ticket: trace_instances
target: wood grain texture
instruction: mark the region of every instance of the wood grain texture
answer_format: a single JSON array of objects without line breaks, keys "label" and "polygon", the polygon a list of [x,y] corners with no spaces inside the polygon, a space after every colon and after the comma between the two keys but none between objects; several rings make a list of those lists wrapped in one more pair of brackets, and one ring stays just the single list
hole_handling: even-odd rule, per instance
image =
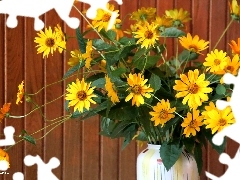
[{"label": "wood grain texture", "polygon": [[[99,136],[100,127],[99,122],[99,117],[97,116],[83,122],[78,119],[71,120],[57,127],[45,137],[37,141],[36,147],[26,142],[21,142],[9,150],[11,163],[11,167],[6,175],[0,175],[0,180],[10,180],[13,173],[18,172],[23,172],[26,180],[36,180],[37,166],[25,166],[23,162],[24,156],[28,155],[39,155],[47,163],[51,157],[56,157],[61,161],[61,165],[52,171],[61,180],[136,180],[136,161],[137,155],[147,146],[139,147],[134,141],[125,149],[121,151],[122,139],[110,139]],[[12,29],[5,27],[5,21],[6,15],[0,14],[0,107],[7,102],[12,102],[11,115],[21,115],[29,112],[35,107],[25,102],[19,105],[15,104],[18,83],[19,85],[23,79],[26,83],[26,91],[30,93],[35,93],[42,87],[61,79],[63,75],[69,68],[66,62],[70,56],[69,51],[65,51],[61,54],[55,53],[47,59],[43,59],[41,54],[37,54],[34,39],[36,36],[36,32],[33,27],[33,19],[18,17],[18,28]],[[120,18],[123,19],[125,15],[142,7],[156,7],[158,16],[164,15],[165,11],[175,8],[182,8],[190,12],[192,20],[187,26],[187,30],[194,35],[199,35],[199,38],[216,42],[230,20],[229,9],[226,1],[217,0],[217,3],[207,0],[203,0],[199,1],[195,0],[190,1],[174,0],[139,0],[133,1],[127,0],[123,0],[123,6],[118,6],[115,2],[115,8],[119,9],[120,13]],[[6,119],[0,126],[0,134],[2,134],[4,126],[14,126],[16,131],[15,135],[19,135],[23,129],[30,133],[42,128],[51,121],[46,122],[37,112],[35,112],[22,119]],[[208,145],[206,149],[203,149],[203,170],[201,174],[201,180],[206,180],[205,171],[218,175],[223,174],[226,170],[226,166],[222,165],[218,160],[219,154]],[[74,78],[70,78],[64,82],[60,82],[51,86],[43,90],[32,98],[39,105],[49,102],[55,98],[61,96],[70,81],[74,80]],[[52,120],[57,117],[66,115],[64,108],[64,99],[61,98],[54,103],[52,103],[41,109],[45,114],[48,120]],[[234,21],[225,36],[216,48],[223,49],[230,54],[231,51],[227,43],[240,37],[239,24]],[[75,30],[71,29],[61,21],[56,12],[52,10],[41,17],[46,22],[46,27],[53,26],[59,23],[69,36],[75,36]],[[233,158],[239,145],[229,139],[226,150]],[[70,16],[78,17],[81,21],[80,29],[85,30],[87,25],[86,21],[82,18],[80,14],[73,8]],[[73,39],[69,39],[67,45],[67,49],[78,49],[78,44]],[[173,46],[174,42],[171,40],[166,43],[171,47],[168,53],[168,59],[175,50]],[[86,9],[90,6],[77,2],[76,6],[81,9]],[[47,129],[33,137],[40,138],[51,129]],[[123,26],[124,31],[129,26],[131,22],[126,22]],[[210,48],[212,49],[216,43],[211,43]],[[202,61],[206,57],[201,55],[200,60]],[[206,56],[208,51],[203,51]],[[89,37],[96,37],[95,34]]]}]

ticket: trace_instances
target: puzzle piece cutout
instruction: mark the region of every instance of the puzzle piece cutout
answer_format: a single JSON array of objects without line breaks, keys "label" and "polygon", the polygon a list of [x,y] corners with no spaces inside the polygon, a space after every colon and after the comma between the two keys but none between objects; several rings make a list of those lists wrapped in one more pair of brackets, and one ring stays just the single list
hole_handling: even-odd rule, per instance
[{"label": "puzzle piece cutout", "polygon": [[[217,108],[221,110],[229,106],[231,107],[234,117],[236,121],[235,123],[231,125],[226,127],[221,131],[215,134],[212,139],[213,143],[217,145],[221,145],[224,141],[224,137],[226,136],[239,143],[240,145],[240,118],[239,103],[240,98],[239,94],[240,90],[240,69],[236,77],[230,73],[226,73],[223,77],[223,81],[227,84],[234,84],[234,86],[231,98],[229,102],[221,100],[217,100],[216,104]],[[207,172],[206,171],[206,176],[212,179],[213,180],[227,180],[232,179],[230,180],[239,179],[240,177],[240,173],[239,169],[240,165],[240,148],[239,148],[234,158],[232,160],[226,153],[222,153],[219,158],[219,161],[223,164],[229,165],[228,166],[228,168],[226,172],[221,177],[217,177]]]},{"label": "puzzle piece cutout", "polygon": [[[13,135],[15,131],[15,130],[12,126],[8,126],[4,128],[4,131],[5,139],[0,139],[0,146],[7,146],[14,145],[15,143],[15,139],[14,141]],[[0,166],[1,168],[1,164]]]},{"label": "puzzle piece cutout", "polygon": [[7,26],[11,28],[15,28],[16,27],[18,23],[17,16],[21,16],[34,18],[34,27],[36,31],[41,30],[44,26],[44,25],[43,21],[39,19],[39,15],[40,16],[49,11],[52,9],[56,9],[55,10],[61,19],[66,22],[68,26],[74,29],[78,27],[80,23],[79,19],[73,17],[69,17],[70,12],[72,8],[74,1],[75,0],[21,0],[3,0],[1,1],[0,2],[0,13],[7,14],[9,15],[6,22]]},{"label": "puzzle piece cutout", "polygon": [[[78,18],[73,17],[69,17],[70,13],[70,12],[75,1],[76,0],[1,0],[0,3],[0,13],[9,15],[7,19],[6,23],[9,28],[14,28],[16,27],[18,23],[17,16],[20,16],[34,18],[34,28],[37,32],[38,31],[44,28],[44,23],[39,17],[49,11],[53,9],[55,9],[55,10],[61,19],[66,22],[66,23],[70,28],[75,29],[79,27],[80,21]],[[109,0],[77,0],[85,3],[90,4],[91,7],[87,10],[87,16],[91,18],[96,16],[96,13],[98,8],[102,8],[105,10],[107,10],[106,6]],[[110,28],[111,28],[117,16],[117,14],[113,12],[111,12],[112,15],[110,20],[109,27]],[[120,6],[121,3],[122,5],[122,0],[116,0]]]},{"label": "puzzle piece cutout", "polygon": [[[28,155],[24,157],[24,162],[26,166],[31,166],[35,164],[37,164],[38,168],[37,175],[37,180],[60,180],[52,173],[52,169],[56,168],[60,165],[60,161],[55,157],[52,157],[47,164],[43,162],[39,155],[34,156]],[[24,180],[24,177],[22,173],[21,172],[17,172],[13,174],[13,180]]]},{"label": "puzzle piece cutout", "polygon": [[[89,4],[91,7],[87,10],[86,15],[89,19],[94,19],[96,17],[97,13],[97,9],[102,9],[110,13],[111,15],[111,16],[108,26],[107,30],[111,29],[112,28],[117,17],[117,13],[116,12],[112,12],[107,9],[107,3],[111,0],[80,0],[78,1],[83,2]],[[120,5],[122,5],[122,0],[114,0]]]}]

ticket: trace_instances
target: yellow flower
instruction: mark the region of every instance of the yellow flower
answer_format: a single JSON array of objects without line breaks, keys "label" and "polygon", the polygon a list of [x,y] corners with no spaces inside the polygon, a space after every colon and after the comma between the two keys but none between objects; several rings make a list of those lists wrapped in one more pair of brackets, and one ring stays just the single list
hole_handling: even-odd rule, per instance
[{"label": "yellow flower", "polygon": [[56,33],[56,36],[58,44],[58,49],[61,54],[63,50],[66,49],[66,44],[65,35],[62,30],[59,24],[57,24],[57,25],[54,29]]},{"label": "yellow flower", "polygon": [[41,29],[40,33],[38,33],[36,34],[40,37],[35,37],[35,38],[34,42],[38,44],[36,47],[38,47],[37,51],[38,55],[39,53],[43,53],[43,59],[46,55],[47,58],[50,52],[53,56],[53,52],[59,49],[59,52],[62,52],[62,48],[57,47],[60,45],[62,45],[59,36],[60,35],[55,32],[53,32],[51,27],[50,26],[48,30],[46,27],[44,33]]},{"label": "yellow flower", "polygon": [[93,50],[92,45],[92,40],[90,40],[87,42],[86,49],[86,54],[85,52],[82,56],[85,60],[85,67],[89,69],[91,64],[92,58],[92,54]]},{"label": "yellow flower", "polygon": [[11,103],[5,103],[1,109],[0,112],[0,121],[2,121],[5,117],[5,115],[9,112]]},{"label": "yellow flower", "polygon": [[107,93],[108,97],[110,97],[111,101],[115,104],[117,102],[119,102],[119,99],[116,91],[115,88],[114,84],[113,84],[108,76],[105,76],[106,83],[105,86]]},{"label": "yellow flower", "polygon": [[157,105],[153,107],[153,110],[155,110],[148,113],[152,116],[154,117],[150,118],[152,119],[150,120],[155,122],[154,126],[156,126],[160,124],[162,125],[160,126],[162,126],[171,119],[175,117],[176,116],[172,113],[174,113],[176,109],[175,107],[173,108],[170,107],[170,105],[169,100],[165,101],[163,98],[161,101],[157,103]]},{"label": "yellow flower", "polygon": [[24,94],[24,81],[22,81],[22,83],[18,85],[18,90],[16,104],[20,103],[18,102],[22,103],[22,99]]},{"label": "yellow flower", "polygon": [[235,121],[235,120],[232,112],[230,106],[228,106],[223,110],[219,110],[216,108],[211,109],[213,110],[205,110],[207,111],[203,113],[204,117],[204,122],[203,122],[206,126],[206,128],[210,128],[213,134],[222,130],[223,128],[228,126],[236,122]]},{"label": "yellow flower", "polygon": [[184,97],[182,103],[185,104],[186,104],[188,100],[188,106],[191,108],[197,108],[197,107],[202,105],[202,101],[203,102],[208,100],[208,95],[205,93],[209,93],[212,92],[212,88],[208,87],[207,87],[210,83],[209,81],[205,81],[205,74],[201,74],[199,77],[199,73],[198,69],[193,70],[195,71],[189,71],[187,77],[185,74],[181,74],[180,77],[181,80],[175,80],[176,85],[173,86],[173,89],[177,91],[181,91],[176,94],[176,96],[177,98]]},{"label": "yellow flower", "polygon": [[157,31],[156,29],[157,25],[153,23],[151,24],[150,25],[147,21],[143,26],[138,25],[138,30],[136,32],[132,32],[134,33],[134,37],[137,38],[138,38],[137,44],[141,44],[142,49],[144,47],[148,48],[152,46],[154,46],[154,45],[156,41],[157,39],[158,41],[159,35],[157,35]]},{"label": "yellow flower", "polygon": [[215,50],[210,52],[211,53],[208,53],[206,58],[205,59],[206,61],[202,64],[207,67],[209,68],[205,69],[208,71],[209,70],[214,73],[218,72],[224,69],[227,64],[227,61],[226,52],[221,51],[223,50],[218,51],[216,48]]},{"label": "yellow flower", "polygon": [[226,65],[222,71],[217,72],[217,74],[221,74],[222,75],[226,73],[230,73],[234,75],[237,75],[239,67],[240,67],[239,57],[237,53],[233,58],[232,61],[230,57],[227,57],[227,61],[226,59],[227,64]]},{"label": "yellow flower", "polygon": [[69,59],[68,64],[70,66],[74,66],[78,64],[79,62],[83,60],[83,58],[82,53],[78,50],[73,50],[75,51],[70,51],[71,58]]},{"label": "yellow flower", "polygon": [[232,40],[230,44],[229,42],[230,47],[231,47],[233,55],[234,54],[238,54],[240,57],[240,39],[239,37],[237,43],[233,40]]},{"label": "yellow flower", "polygon": [[202,126],[203,122],[202,124],[203,116],[199,116],[199,112],[201,111],[194,109],[193,109],[192,113],[188,112],[186,117],[181,125],[183,128],[184,126],[184,130],[183,135],[184,133],[186,137],[189,137],[190,135],[194,136],[196,135],[196,131],[200,132],[200,126]]},{"label": "yellow flower", "polygon": [[173,21],[173,25],[176,26],[182,26],[184,22],[185,23],[189,21],[190,19],[191,21],[190,15],[188,11],[184,11],[181,7],[178,11],[178,9],[168,10],[166,10],[165,13],[167,17],[172,18]]},{"label": "yellow flower", "polygon": [[[95,18],[93,19],[92,24],[94,28],[96,28],[98,32],[100,32],[102,28],[103,29],[107,30],[109,22],[111,18],[111,13],[108,12],[102,9],[98,9],[97,12],[97,14]],[[114,5],[108,3],[107,6],[107,8],[109,11],[118,13],[118,11],[119,10],[115,10],[114,12]],[[116,19],[114,23],[114,26],[117,22],[118,24],[122,21],[120,19]],[[113,25],[113,29],[115,28]],[[119,14],[117,16],[118,18]]]},{"label": "yellow flower", "polygon": [[132,20],[141,21],[149,21],[153,19],[155,17],[156,13],[156,8],[149,7],[149,8],[142,7],[142,8],[137,10],[137,11],[132,12],[130,19]]},{"label": "yellow flower", "polygon": [[101,60],[99,64],[99,67],[102,72],[106,73],[106,60]]},{"label": "yellow flower", "polygon": [[8,153],[4,151],[4,150],[0,148],[0,161],[4,161],[4,162],[8,167],[9,169],[10,167],[10,162],[9,164],[10,160],[9,162],[9,157]]},{"label": "yellow flower", "polygon": [[126,98],[125,100],[126,102],[132,99],[132,105],[136,104],[136,106],[140,107],[140,104],[144,104],[144,100],[143,96],[147,98],[149,98],[152,96],[148,93],[151,92],[153,92],[153,89],[149,87],[151,86],[149,85],[145,85],[148,80],[149,79],[144,79],[144,75],[143,77],[139,72],[137,76],[137,74],[129,74],[129,78],[128,76],[127,80],[129,86],[132,86],[127,89],[130,93]]},{"label": "yellow flower", "polygon": [[154,22],[154,23],[158,25],[158,29],[161,28],[165,28],[173,26],[172,25],[172,19],[168,17],[164,16],[161,17],[157,16]]},{"label": "yellow flower", "polygon": [[209,105],[204,107],[206,111],[203,111],[202,114],[205,118],[205,120],[207,116],[208,118],[207,112],[211,111],[212,110],[218,110],[213,102],[209,102]]},{"label": "yellow flower", "polygon": [[96,104],[96,102],[92,100],[93,97],[97,97],[97,96],[93,94],[94,88],[96,87],[92,87],[90,88],[91,83],[85,83],[84,77],[81,82],[77,77],[76,82],[77,83],[73,82],[68,86],[67,91],[68,92],[65,98],[65,99],[70,101],[68,105],[69,107],[74,106],[74,113],[77,109],[79,112],[83,112],[83,108],[86,108],[88,111],[90,107],[90,103]]},{"label": "yellow flower", "polygon": [[233,19],[239,21],[240,17],[240,8],[237,2],[237,0],[232,0],[232,3],[229,2],[230,9],[231,13]]},{"label": "yellow flower", "polygon": [[199,40],[199,36],[195,35],[193,38],[190,33],[187,33],[187,36],[179,37],[179,41],[182,46],[186,49],[193,52],[201,54],[200,53],[200,52],[206,49],[207,48],[208,48],[209,41],[201,40],[203,39]]}]

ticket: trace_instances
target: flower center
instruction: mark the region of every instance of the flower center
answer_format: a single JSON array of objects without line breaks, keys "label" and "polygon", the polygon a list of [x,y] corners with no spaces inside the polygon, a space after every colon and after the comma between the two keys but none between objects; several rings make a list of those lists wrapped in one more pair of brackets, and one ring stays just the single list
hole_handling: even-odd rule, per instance
[{"label": "flower center", "polygon": [[220,127],[221,126],[225,126],[226,124],[226,120],[224,119],[220,119],[219,122]]},{"label": "flower center", "polygon": [[47,38],[45,42],[45,45],[49,47],[53,47],[55,43],[55,40],[52,38]]},{"label": "flower center", "polygon": [[214,62],[215,65],[218,65],[222,62],[218,59],[215,59]]},{"label": "flower center", "polygon": [[189,50],[195,52],[199,51],[198,50],[198,47],[195,45],[193,44],[189,46]]},{"label": "flower center", "polygon": [[227,72],[233,72],[234,70],[233,66],[227,66],[226,69]]},{"label": "flower center", "polygon": [[194,120],[192,120],[189,125],[190,127],[195,129],[196,127],[196,121]]},{"label": "flower center", "polygon": [[132,89],[132,90],[134,93],[135,94],[140,94],[142,90],[142,89],[140,85],[134,85]]},{"label": "flower center", "polygon": [[109,21],[111,16],[108,14],[104,14],[102,18],[102,21],[107,22]]},{"label": "flower center", "polygon": [[79,91],[77,94],[78,99],[82,101],[86,99],[87,95],[85,91]]},{"label": "flower center", "polygon": [[164,110],[161,110],[159,114],[160,119],[166,119],[168,116],[168,111]]},{"label": "flower center", "polygon": [[188,89],[188,93],[189,92],[192,94],[196,94],[198,92],[199,86],[196,84],[191,84]]},{"label": "flower center", "polygon": [[148,39],[152,39],[153,37],[153,32],[149,30],[147,30],[144,34],[144,36]]}]

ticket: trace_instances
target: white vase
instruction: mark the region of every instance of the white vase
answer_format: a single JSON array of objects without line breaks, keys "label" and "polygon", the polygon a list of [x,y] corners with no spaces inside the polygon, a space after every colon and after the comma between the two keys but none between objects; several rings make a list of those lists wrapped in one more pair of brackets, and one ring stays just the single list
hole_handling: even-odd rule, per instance
[{"label": "white vase", "polygon": [[180,157],[172,168],[171,167],[169,171],[167,171],[161,160],[159,151],[160,149],[160,145],[156,145],[148,144],[148,147],[140,153],[137,159],[137,180],[200,180],[199,176],[196,162],[193,156],[187,152],[183,151]]}]

